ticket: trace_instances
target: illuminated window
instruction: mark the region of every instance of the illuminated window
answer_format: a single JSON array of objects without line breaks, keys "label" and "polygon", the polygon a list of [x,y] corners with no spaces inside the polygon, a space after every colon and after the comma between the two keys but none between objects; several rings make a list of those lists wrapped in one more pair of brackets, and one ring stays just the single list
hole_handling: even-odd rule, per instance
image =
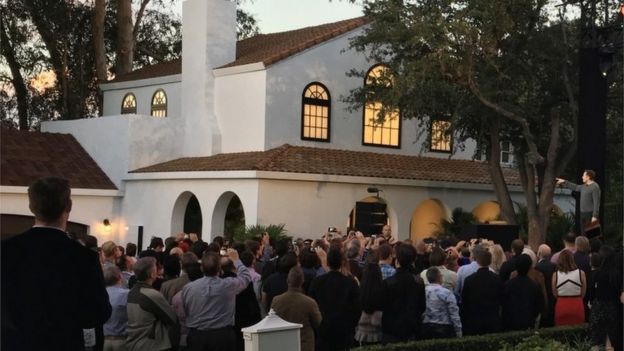
[{"label": "illuminated window", "polygon": [[431,124],[430,143],[430,150],[438,152],[451,152],[452,146],[452,139],[451,122],[444,120],[433,120]]},{"label": "illuminated window", "polygon": [[167,116],[167,98],[164,90],[160,89],[154,93],[152,98],[151,109],[151,115],[155,117],[159,117],[163,118]]},{"label": "illuminated window", "polygon": [[[386,111],[386,114],[383,119],[379,114],[383,107],[382,102],[372,100],[372,101],[365,103],[363,115],[363,145],[385,146],[399,148],[400,146],[401,122],[399,110]],[[391,82],[387,80],[392,78],[387,67],[382,65],[378,65],[371,68],[368,73],[365,80],[365,85],[381,85],[390,86]]]},{"label": "illuminated window", "polygon": [[302,100],[302,139],[321,141],[329,141],[331,101],[329,93],[325,86],[319,83],[310,83],[304,90]]},{"label": "illuminated window", "polygon": [[122,101],[121,114],[136,114],[137,110],[137,107],[135,95],[131,93],[127,93],[124,97]]}]

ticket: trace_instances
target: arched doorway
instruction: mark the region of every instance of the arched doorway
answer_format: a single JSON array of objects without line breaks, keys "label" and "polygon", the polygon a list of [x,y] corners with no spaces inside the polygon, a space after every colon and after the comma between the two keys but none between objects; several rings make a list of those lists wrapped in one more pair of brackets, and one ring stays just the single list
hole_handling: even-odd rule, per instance
[{"label": "arched doorway", "polygon": [[180,232],[191,233],[197,233],[201,239],[202,233],[202,216],[200,204],[196,196],[191,191],[184,191],[177,199],[174,205],[172,217],[172,226],[171,234],[173,235]]},{"label": "arched doorway", "polygon": [[501,213],[501,209],[499,203],[495,201],[486,201],[479,204],[473,209],[472,213],[475,217],[479,223],[487,223],[498,220]]},{"label": "arched doorway", "polygon": [[245,225],[245,217],[243,204],[239,197],[233,192],[228,191],[221,195],[217,201],[212,217],[212,236],[222,236],[231,239],[235,232]]},{"label": "arched doorway", "polygon": [[355,206],[351,211],[349,215],[348,224],[348,228],[356,229],[367,235],[380,234],[384,225],[389,224],[388,207],[384,199],[374,196],[369,196],[357,202]]},{"label": "arched doorway", "polygon": [[444,230],[443,225],[443,220],[450,221],[450,212],[444,203],[437,199],[427,199],[420,203],[414,210],[410,224],[410,238],[412,241],[421,240],[426,238],[435,236]]}]

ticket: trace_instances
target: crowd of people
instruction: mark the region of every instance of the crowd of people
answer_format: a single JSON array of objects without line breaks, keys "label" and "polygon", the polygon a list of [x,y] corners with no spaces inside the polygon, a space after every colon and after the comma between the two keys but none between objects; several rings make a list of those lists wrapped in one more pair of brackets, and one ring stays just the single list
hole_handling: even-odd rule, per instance
[{"label": "crowd of people", "polygon": [[564,249],[552,255],[549,245],[541,245],[536,254],[520,239],[512,241],[510,253],[494,242],[476,238],[469,242],[431,241],[399,241],[392,235],[390,225],[377,237],[367,237],[354,230],[345,235],[329,232],[321,239],[281,239],[273,242],[268,234],[239,243],[230,243],[221,237],[214,238],[211,243],[204,242],[196,235],[179,234],[165,239],[153,238],[148,249],[137,254],[135,245],[131,243],[124,248],[109,241],[101,245],[101,261],[114,315],[104,324],[104,350],[118,350],[115,345],[131,350],[178,348],[182,350],[244,350],[241,329],[257,323],[271,310],[287,321],[301,324],[301,350],[344,350],[355,346],[436,338],[449,338],[563,325],[591,324],[593,344],[621,350],[621,331],[618,326],[623,301],[621,252],[615,252],[613,248],[571,233],[564,237]]},{"label": "crowd of people", "polygon": [[[219,236],[206,243],[198,235],[181,233],[165,239],[153,237],[148,248],[139,252],[132,242],[123,247],[109,240],[99,245],[93,236],[69,239],[63,230],[72,202],[61,202],[62,211],[47,211],[48,202],[37,198],[37,191],[50,197],[50,187],[65,198],[69,193],[66,183],[50,183],[32,191],[36,224],[30,231],[2,244],[3,293],[2,346],[7,349],[36,349],[57,342],[62,350],[244,350],[242,329],[255,324],[270,312],[285,320],[301,324],[301,350],[346,350],[360,345],[381,344],[433,338],[459,338],[464,336],[565,325],[590,324],[593,346],[621,351],[623,290],[622,283],[622,251],[569,232],[563,239],[565,248],[553,254],[549,246],[541,245],[536,253],[520,239],[514,239],[508,252],[494,242],[483,239],[453,242],[449,240],[399,241],[387,225],[378,236],[368,237],[357,231],[325,233],[320,239],[282,238],[274,240],[266,233],[242,242],[230,242]],[[52,249],[64,253],[52,260],[44,251]],[[31,250],[36,251],[35,262],[22,262]],[[76,306],[76,310],[66,310],[58,306]],[[38,325],[51,318],[57,321]],[[77,325],[83,333],[76,336]]]}]

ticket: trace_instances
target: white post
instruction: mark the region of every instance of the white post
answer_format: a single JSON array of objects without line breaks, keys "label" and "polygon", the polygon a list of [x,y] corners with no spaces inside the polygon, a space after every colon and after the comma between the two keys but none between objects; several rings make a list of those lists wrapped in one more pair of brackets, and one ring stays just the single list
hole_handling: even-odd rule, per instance
[{"label": "white post", "polygon": [[268,315],[260,322],[252,326],[242,329],[243,337],[245,344],[245,351],[258,351],[287,350],[300,351],[300,330],[303,325],[288,322],[282,319],[271,309]]}]

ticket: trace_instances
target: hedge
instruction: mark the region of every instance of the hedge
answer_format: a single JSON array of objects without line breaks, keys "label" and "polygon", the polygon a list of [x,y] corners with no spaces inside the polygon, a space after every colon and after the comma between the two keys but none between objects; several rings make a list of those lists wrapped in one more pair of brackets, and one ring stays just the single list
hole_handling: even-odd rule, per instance
[{"label": "hedge", "polygon": [[513,345],[521,342],[530,336],[537,335],[543,338],[556,340],[566,344],[572,344],[587,341],[590,337],[590,330],[587,324],[576,326],[567,326],[523,331],[519,331],[472,336],[466,336],[461,338],[443,339],[425,340],[383,345],[375,345],[358,348],[357,351],[416,351],[439,350],[468,351],[476,350],[481,351],[499,351],[507,344]]}]

